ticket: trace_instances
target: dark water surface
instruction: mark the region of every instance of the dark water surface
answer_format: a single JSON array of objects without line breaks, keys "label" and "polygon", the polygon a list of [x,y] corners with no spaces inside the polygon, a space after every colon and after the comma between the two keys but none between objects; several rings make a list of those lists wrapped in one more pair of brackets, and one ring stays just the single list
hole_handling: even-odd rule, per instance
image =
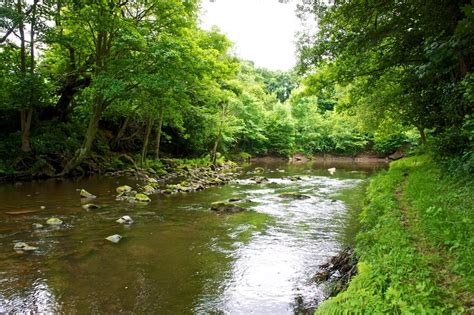
[{"label": "dark water surface", "polygon": [[[334,166],[311,163],[297,164],[273,163],[248,165],[243,169],[250,171],[257,166],[265,167],[263,175],[271,179],[268,183],[256,184],[247,179],[251,174],[243,174],[241,178],[227,185],[186,194],[152,195],[152,202],[145,206],[115,200],[115,188],[120,185],[137,186],[136,178],[95,177],[86,179],[37,181],[13,184],[1,184],[0,190],[0,312],[69,313],[149,313],[170,314],[211,313],[246,314],[289,314],[314,307],[324,298],[323,290],[310,280],[317,267],[349,242],[355,228],[351,219],[360,207],[367,177],[381,165],[338,164],[335,175],[330,175],[326,168]],[[209,210],[210,203],[232,197],[241,198],[248,212],[227,215],[217,214]],[[81,187],[98,196],[93,202],[103,206],[100,210],[87,211],[82,209],[78,191]],[[22,241],[38,247],[38,251],[19,254],[13,250],[14,242]],[[311,196],[304,200],[285,199],[279,195],[285,192],[296,192]],[[66,223],[58,228],[47,227],[44,221],[53,216],[58,217]],[[136,222],[130,226],[123,226],[114,221],[123,215],[130,215]],[[125,238],[118,244],[112,244],[103,238],[118,233]],[[7,215],[6,211],[39,210],[33,214]],[[300,182],[284,178],[290,174],[304,177]],[[32,223],[42,223],[45,228],[33,229]]]}]

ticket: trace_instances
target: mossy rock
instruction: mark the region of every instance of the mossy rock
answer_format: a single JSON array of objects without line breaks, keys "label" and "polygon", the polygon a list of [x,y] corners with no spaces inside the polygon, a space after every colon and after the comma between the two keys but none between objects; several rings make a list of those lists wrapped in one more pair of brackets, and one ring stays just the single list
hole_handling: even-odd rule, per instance
[{"label": "mossy rock", "polygon": [[80,197],[83,198],[90,198],[88,199],[96,198],[96,196],[90,193],[84,189],[81,189],[80,193]]},{"label": "mossy rock", "polygon": [[243,207],[226,201],[216,201],[218,202],[213,202],[211,205],[211,210],[218,212],[233,213],[241,212],[247,210]]},{"label": "mossy rock", "polygon": [[63,221],[58,218],[52,217],[53,218],[49,218],[46,222],[46,224],[51,225],[59,225],[63,224]]},{"label": "mossy rock", "polygon": [[124,193],[128,193],[132,191],[132,187],[131,187],[127,185],[122,185],[124,186],[120,186],[116,188],[116,192],[120,194]]},{"label": "mossy rock", "polygon": [[134,199],[139,202],[150,202],[151,200],[148,196],[144,194],[139,193],[135,195]]},{"label": "mossy rock", "polygon": [[144,194],[151,194],[155,192],[155,188],[153,186],[149,185],[145,185],[143,188]]}]

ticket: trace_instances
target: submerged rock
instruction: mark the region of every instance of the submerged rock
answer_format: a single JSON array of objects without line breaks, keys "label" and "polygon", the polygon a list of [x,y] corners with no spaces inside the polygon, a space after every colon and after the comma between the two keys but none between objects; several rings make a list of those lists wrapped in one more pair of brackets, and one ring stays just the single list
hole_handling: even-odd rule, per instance
[{"label": "submerged rock", "polygon": [[46,224],[51,225],[59,225],[63,224],[63,221],[58,218],[52,217],[53,218],[49,218],[46,222]]},{"label": "submerged rock", "polygon": [[124,186],[120,186],[116,188],[116,192],[119,194],[123,193],[127,193],[132,191],[132,187],[131,187],[127,185],[122,185]]},{"label": "submerged rock", "polygon": [[303,179],[302,177],[298,176],[289,176],[288,179],[292,181],[298,181]]},{"label": "submerged rock", "polygon": [[135,195],[134,199],[139,202],[150,202],[151,200],[148,196],[144,194],[139,193]]},{"label": "submerged rock", "polygon": [[134,222],[132,218],[130,216],[126,215],[127,216],[123,216],[117,220],[116,221],[117,223],[124,224],[132,224]]},{"label": "submerged rock", "polygon": [[100,206],[93,204],[84,204],[86,205],[82,205],[82,208],[86,210],[95,210],[100,208]]},{"label": "submerged rock", "polygon": [[24,242],[18,242],[14,244],[14,250],[17,251],[34,251],[38,249],[38,247],[31,246]]},{"label": "submerged rock", "polygon": [[34,229],[39,229],[43,228],[43,225],[38,223],[33,223],[32,226]]},{"label": "submerged rock", "polygon": [[252,180],[256,183],[259,184],[270,181],[266,178],[262,176],[256,176],[249,179]]},{"label": "submerged rock", "polygon": [[211,210],[219,212],[222,212],[233,213],[245,211],[246,209],[241,206],[237,205],[236,204],[224,201],[216,201],[218,202],[213,202],[211,205]]},{"label": "submerged rock", "polygon": [[88,199],[96,198],[96,196],[90,193],[83,189],[82,190],[81,188],[80,193],[81,198],[90,198]]},{"label": "submerged rock", "polygon": [[118,234],[114,234],[114,235],[109,236],[105,238],[107,240],[111,242],[117,244],[115,243],[119,243],[122,238],[122,236]]},{"label": "submerged rock", "polygon": [[293,192],[289,192],[287,193],[283,193],[279,195],[280,197],[288,199],[296,199],[301,200],[308,199],[312,198],[310,196],[298,193]]},{"label": "submerged rock", "polygon": [[242,200],[243,199],[236,197],[232,197],[234,198],[231,198],[227,201],[232,202],[238,202]]}]

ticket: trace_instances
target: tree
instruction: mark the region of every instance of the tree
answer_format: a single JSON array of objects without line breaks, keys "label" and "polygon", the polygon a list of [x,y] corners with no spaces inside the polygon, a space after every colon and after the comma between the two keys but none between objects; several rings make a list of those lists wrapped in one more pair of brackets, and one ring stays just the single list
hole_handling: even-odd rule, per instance
[{"label": "tree", "polygon": [[194,25],[194,18],[196,7],[195,3],[191,1],[184,2],[173,0],[159,1],[108,2],[72,4],[67,8],[71,11],[68,26],[75,35],[74,42],[89,45],[91,53],[94,57],[94,70],[90,87],[93,97],[92,113],[83,143],[74,156],[64,168],[62,174],[67,174],[81,163],[89,154],[98,129],[101,116],[103,112],[110,104],[118,99],[123,98],[132,90],[140,87],[143,74],[147,72],[148,63],[144,62],[149,46],[159,34],[179,34],[182,28]]},{"label": "tree", "polygon": [[[352,106],[377,106],[380,113],[387,112],[379,117],[394,116],[404,124],[417,127],[423,140],[425,130],[432,130],[436,134],[442,134],[451,130],[459,130],[473,110],[472,102],[465,97],[462,86],[472,69],[472,50],[474,39],[472,32],[468,32],[466,26],[472,24],[472,4],[465,0],[451,2],[447,5],[445,1],[419,1],[391,2],[376,0],[369,1],[345,1],[327,5],[322,1],[310,1],[301,6],[302,10],[308,10],[314,13],[318,20],[320,31],[314,36],[305,36],[300,42],[300,65],[302,70],[329,64],[334,77],[334,82],[345,85],[351,84],[355,85],[352,95]],[[363,104],[374,100],[380,100],[373,104]]]}]

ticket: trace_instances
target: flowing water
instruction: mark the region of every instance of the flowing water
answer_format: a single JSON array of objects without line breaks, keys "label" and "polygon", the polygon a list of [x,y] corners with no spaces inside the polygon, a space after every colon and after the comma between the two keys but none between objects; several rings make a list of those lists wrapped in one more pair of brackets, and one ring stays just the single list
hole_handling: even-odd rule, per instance
[{"label": "flowing water", "polygon": [[[0,185],[0,313],[115,313],[204,314],[213,313],[236,314],[288,314],[309,312],[324,298],[324,290],[311,280],[320,265],[351,241],[355,229],[354,218],[361,205],[366,180],[379,165],[338,164],[335,175],[330,175],[326,168],[333,166],[311,163],[297,164],[273,163],[245,165],[243,175],[228,185],[185,194],[151,195],[152,202],[147,205],[132,204],[115,200],[115,188],[122,184],[137,185],[136,178],[91,177],[86,179],[37,181]],[[249,211],[235,214],[218,214],[208,210],[211,202],[237,197]],[[98,196],[93,202],[102,206],[99,210],[83,210],[78,190],[83,188]],[[264,167],[269,183],[257,184],[248,179],[255,166]],[[38,247],[37,251],[20,254],[12,249],[19,240]],[[66,223],[57,228],[47,227],[44,222],[53,215]],[[303,200],[282,198],[281,193],[297,192],[311,197]],[[130,226],[123,226],[114,221],[123,215],[130,215],[136,222]],[[103,238],[118,233],[124,237],[119,244],[112,244]],[[303,180],[291,181],[285,177],[298,174]],[[38,212],[12,215],[6,213],[26,210]],[[46,227],[34,229],[32,223],[41,223]]]}]

